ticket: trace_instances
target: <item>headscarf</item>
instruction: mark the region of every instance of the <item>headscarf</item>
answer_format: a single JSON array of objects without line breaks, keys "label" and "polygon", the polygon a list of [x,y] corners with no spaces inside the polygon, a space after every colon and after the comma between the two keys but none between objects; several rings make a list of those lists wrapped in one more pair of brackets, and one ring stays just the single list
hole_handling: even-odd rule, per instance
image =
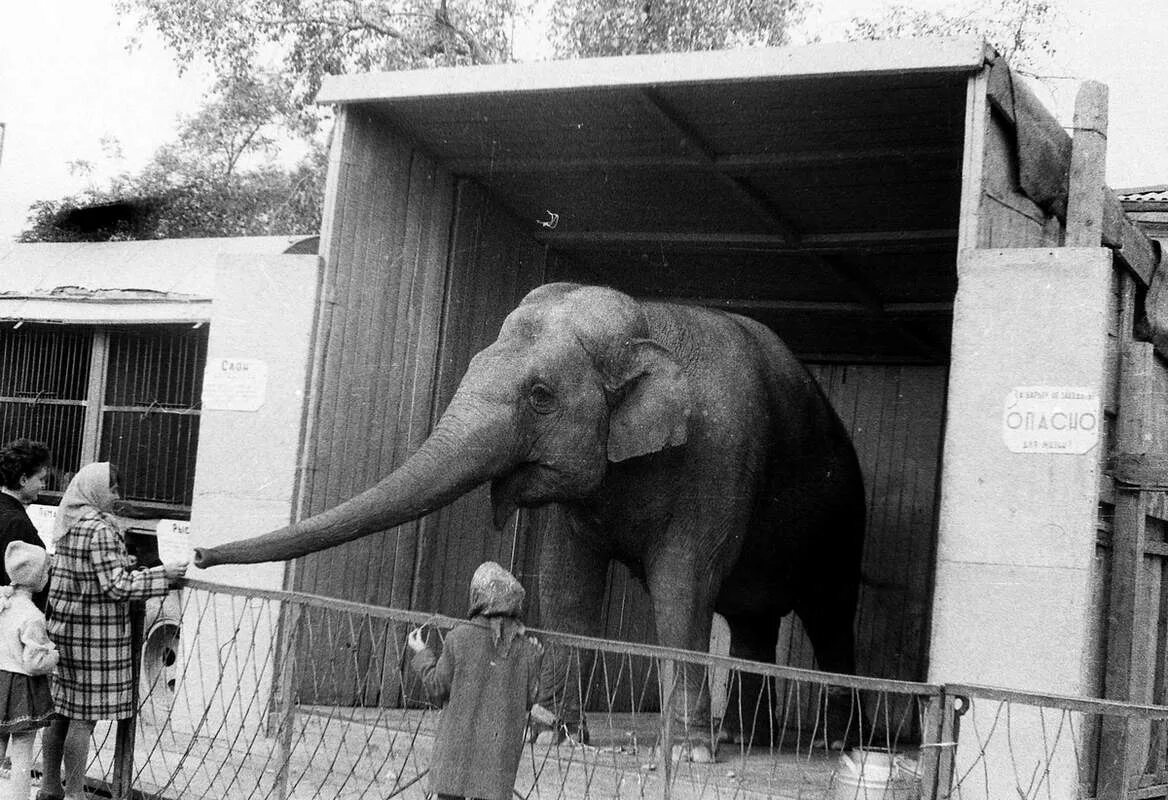
[{"label": "headscarf", "polygon": [[58,507],[52,533],[52,542],[56,543],[84,516],[93,511],[105,514],[110,512],[117,497],[110,489],[110,470],[111,466],[109,462],[97,462],[86,465],[78,471],[69,484]]},{"label": "headscarf", "polygon": [[513,638],[524,633],[525,627],[520,619],[525,598],[525,590],[513,575],[497,563],[488,561],[478,566],[471,580],[469,604],[469,617],[483,616],[492,629],[494,645],[505,655]]}]

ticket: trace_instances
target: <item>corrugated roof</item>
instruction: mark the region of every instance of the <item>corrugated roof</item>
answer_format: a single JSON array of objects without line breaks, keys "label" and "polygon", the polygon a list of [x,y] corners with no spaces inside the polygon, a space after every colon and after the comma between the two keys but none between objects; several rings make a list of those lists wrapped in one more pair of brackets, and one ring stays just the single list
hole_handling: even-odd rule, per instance
[{"label": "corrugated roof", "polygon": [[1121,202],[1168,202],[1168,184],[1149,186],[1116,190],[1116,194]]}]

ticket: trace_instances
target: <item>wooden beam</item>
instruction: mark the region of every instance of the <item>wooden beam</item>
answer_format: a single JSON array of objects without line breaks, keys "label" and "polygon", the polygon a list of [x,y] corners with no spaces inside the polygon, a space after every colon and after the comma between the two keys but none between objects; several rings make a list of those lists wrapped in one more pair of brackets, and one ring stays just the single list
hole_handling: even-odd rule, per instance
[{"label": "wooden beam", "polygon": [[919,335],[900,321],[890,317],[878,292],[860,275],[853,268],[825,256],[810,254],[811,259],[836,278],[844,290],[853,296],[872,318],[887,322],[904,344],[927,358],[941,362],[947,361],[950,354],[936,343]]},{"label": "wooden beam", "polygon": [[1102,247],[1104,185],[1108,118],[1108,90],[1105,84],[1094,81],[1085,81],[1077,93],[1074,117],[1074,128],[1069,179],[1066,230],[1066,245],[1070,247]]},{"label": "wooden beam", "polygon": [[537,241],[559,249],[619,249],[645,247],[742,248],[795,252],[812,251],[898,250],[914,246],[937,248],[952,246],[957,240],[957,229],[928,229],[815,234],[805,234],[796,245],[780,235],[697,232],[635,231],[539,231],[532,234]]},{"label": "wooden beam", "polygon": [[786,220],[770,199],[754,189],[744,181],[715,169],[716,157],[713,150],[688,123],[684,118],[655,92],[649,89],[644,89],[636,93],[642,104],[674,130],[686,146],[704,165],[715,179],[736,194],[764,222],[786,241],[793,243],[799,240],[799,233],[791,223]]},{"label": "wooden beam", "polygon": [[1106,461],[1105,472],[1121,483],[1131,487],[1155,489],[1168,488],[1168,453],[1123,453],[1114,455]]},{"label": "wooden beam", "polygon": [[[870,307],[861,302],[801,301],[774,299],[755,299],[724,297],[684,297],[668,296],[660,298],[662,302],[718,308],[726,310],[800,311],[820,313],[867,313],[871,311]],[[923,303],[888,303],[882,306],[883,312],[889,315],[908,316],[944,316],[952,313],[953,303]]]},{"label": "wooden beam", "polygon": [[979,214],[984,186],[984,162],[987,143],[986,127],[988,123],[988,70],[982,70],[968,78],[966,93],[965,128],[959,218],[958,249],[975,249],[978,245]]},{"label": "wooden beam", "polygon": [[1116,255],[1146,286],[1150,284],[1161,257],[1160,250],[1148,236],[1130,220],[1112,189],[1104,186],[1102,192],[1103,219],[1102,226],[1102,244],[1114,249]]},{"label": "wooden beam", "polygon": [[454,174],[480,176],[494,174],[538,174],[616,170],[625,171],[660,171],[711,170],[730,173],[758,170],[813,169],[820,167],[878,163],[890,161],[915,162],[929,160],[960,159],[962,152],[959,146],[949,144],[937,146],[914,146],[776,153],[713,155],[705,158],[681,155],[611,156],[604,155],[570,158],[523,157],[513,158],[477,158],[453,159],[443,163]]}]

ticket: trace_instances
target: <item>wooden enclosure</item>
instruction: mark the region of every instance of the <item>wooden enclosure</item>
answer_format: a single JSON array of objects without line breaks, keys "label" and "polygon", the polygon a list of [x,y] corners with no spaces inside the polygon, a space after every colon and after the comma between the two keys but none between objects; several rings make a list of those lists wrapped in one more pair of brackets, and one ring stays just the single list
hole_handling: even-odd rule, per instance
[{"label": "wooden enclosure", "polygon": [[[937,544],[956,333],[977,327],[975,316],[954,320],[960,269],[969,253],[1023,253],[1028,260],[1075,258],[1081,247],[1118,255],[1106,314],[1111,327],[1106,386],[1096,381],[1110,423],[1084,474],[1098,475],[1125,431],[1119,362],[1158,254],[1125,218],[1101,180],[1107,116],[1073,141],[982,41],[928,40],[642,57],[348,76],[327,80],[318,99],[337,110],[321,251],[325,266],[305,438],[299,514],[323,511],[385,476],[422,442],[452,395],[472,355],[493,340],[503,318],[532,287],[549,280],[607,284],[641,298],[707,305],[749,315],[772,327],[810,367],[853,434],[864,470],[870,512],[857,631],[862,674],[919,681],[930,677],[932,654],[946,655],[935,585],[960,570],[941,571]],[[287,580],[295,590],[461,616],[472,569],[487,558],[508,565],[525,584],[534,585],[539,515],[520,513],[502,532],[492,529],[485,486],[418,522],[297,561]],[[646,594],[621,566],[611,568],[605,635],[650,642],[654,631]],[[380,687],[317,701],[396,704],[395,679]],[[779,651],[791,664],[812,665],[797,626],[788,626]],[[383,670],[382,654],[355,643],[354,670]],[[1093,586],[1105,595],[1109,524],[1104,525]],[[1107,646],[1103,611],[1093,608],[1093,653]],[[1123,504],[1109,487],[1100,499],[1119,530]],[[534,592],[528,621],[540,624]]]}]

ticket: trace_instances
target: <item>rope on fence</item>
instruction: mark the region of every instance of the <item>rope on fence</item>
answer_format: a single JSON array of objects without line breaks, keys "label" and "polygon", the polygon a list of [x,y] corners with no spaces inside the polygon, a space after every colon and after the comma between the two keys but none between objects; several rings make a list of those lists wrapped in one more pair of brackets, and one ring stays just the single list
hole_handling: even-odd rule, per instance
[{"label": "rope on fence", "polygon": [[[533,630],[554,656],[560,683],[587,713],[588,742],[573,727],[559,744],[529,743],[514,790],[520,800],[612,798],[826,798],[859,797],[867,777],[849,775],[826,743],[825,719],[837,708],[860,760],[886,758],[885,780],[919,790],[921,798],[1061,797],[1064,786],[1097,788],[1093,744],[1104,719],[1134,728],[1168,718],[1168,708],[954,685],[945,686],[824,673],[671,649]],[[144,668],[134,741],[116,748],[107,728],[96,731],[90,779],[110,783],[116,766],[131,757],[133,790],[153,799],[287,800],[423,797],[439,711],[424,696],[409,670],[403,635],[410,625],[429,624],[442,636],[460,620],[284,592],[254,592],[197,581],[186,581],[168,671]],[[674,743],[721,742],[716,764],[672,760]],[[700,731],[686,725],[698,699],[716,709]],[[678,680],[682,668],[702,672],[702,682]]]}]

